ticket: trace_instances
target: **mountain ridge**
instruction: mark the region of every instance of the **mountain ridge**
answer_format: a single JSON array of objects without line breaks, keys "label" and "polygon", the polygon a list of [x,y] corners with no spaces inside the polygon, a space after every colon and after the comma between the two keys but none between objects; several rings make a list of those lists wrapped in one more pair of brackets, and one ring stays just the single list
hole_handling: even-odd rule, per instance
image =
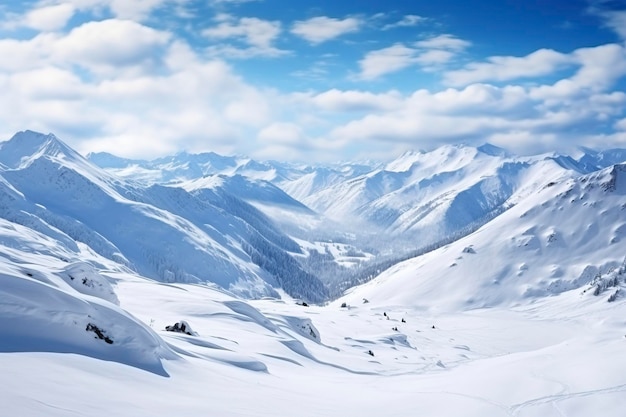
[{"label": "mountain ridge", "polygon": [[[3,217],[32,225],[69,243],[75,239],[94,246],[95,251],[143,274],[166,282],[214,282],[245,297],[276,296],[275,288],[287,288],[290,295],[319,303],[328,299],[338,281],[361,274],[373,261],[368,252],[376,251],[390,262],[403,259],[417,250],[472,233],[476,226],[496,219],[551,184],[571,180],[592,167],[589,158],[604,164],[620,158],[620,150],[589,152],[577,159],[557,154],[518,157],[488,143],[477,148],[464,145],[449,145],[427,152],[408,152],[387,164],[315,166],[254,161],[248,158],[224,157],[211,152],[195,155],[184,152],[146,162],[93,153],[87,160],[55,137],[25,130],[0,146],[0,161],[7,161],[1,173],[7,187],[4,194]],[[171,173],[147,182],[133,176],[137,167]],[[98,160],[113,168],[105,169],[94,164]],[[284,191],[303,196],[300,201]],[[326,242],[336,242],[332,252]],[[22,209],[12,209],[18,200]],[[374,235],[378,248],[371,247]],[[29,180],[41,176],[42,182]]]}]

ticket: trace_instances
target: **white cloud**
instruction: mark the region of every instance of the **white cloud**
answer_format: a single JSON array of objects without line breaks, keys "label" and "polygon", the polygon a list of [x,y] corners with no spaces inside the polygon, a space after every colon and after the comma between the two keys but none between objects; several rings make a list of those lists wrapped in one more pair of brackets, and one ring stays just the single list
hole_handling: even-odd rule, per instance
[{"label": "white cloud", "polygon": [[426,71],[432,71],[449,62],[471,44],[450,34],[444,34],[416,42],[412,48],[401,43],[385,48],[369,52],[363,59],[359,61],[360,71],[357,79],[370,80],[378,78],[386,74],[393,73],[414,65],[419,65]]},{"label": "white cloud", "polygon": [[438,65],[444,64],[450,61],[454,58],[455,54],[453,52],[445,50],[429,50],[419,54],[415,58],[415,62],[420,64],[425,67],[424,70],[435,70]]},{"label": "white cloud", "polygon": [[618,79],[626,75],[626,45],[607,44],[590,48],[582,48],[574,51],[572,55],[581,66],[578,71],[572,79],[575,82],[581,85],[598,90],[603,90],[614,83]]},{"label": "white cloud", "polygon": [[129,19],[141,21],[149,17],[154,10],[167,3],[179,3],[181,0],[41,0],[36,3],[37,7],[27,14],[26,17],[30,14],[34,13],[36,18],[33,22],[42,21],[40,22],[60,20],[69,13],[69,8],[78,11],[92,12],[100,15],[103,9],[108,9],[115,18],[122,19]]},{"label": "white cloud", "polygon": [[148,16],[152,11],[167,1],[165,0],[136,0],[132,1],[122,0],[113,0],[110,7],[115,14],[120,18],[138,19],[140,20]]},{"label": "white cloud", "polygon": [[491,81],[491,82],[511,80],[521,78],[528,78],[548,75],[561,68],[572,65],[576,61],[569,55],[565,54],[548,49],[541,49],[523,57],[503,56],[497,56],[489,57],[486,62],[475,62],[468,64],[462,69],[447,72],[444,76],[444,82],[449,85],[458,86],[467,85],[476,82]]},{"label": "white cloud", "polygon": [[65,68],[78,67],[97,73],[120,73],[133,67],[137,70],[146,70],[155,63],[154,59],[167,45],[172,37],[170,33],[156,30],[129,20],[109,19],[100,21],[92,21],[73,28],[69,33],[45,32],[26,40],[0,39],[0,56],[11,56],[11,59],[0,60],[0,69],[9,72],[38,68],[52,65]]},{"label": "white cloud", "polygon": [[229,3],[236,4],[246,3],[248,2],[263,1],[261,0],[211,0],[211,3],[215,5],[220,4],[231,4]]},{"label": "white cloud", "polygon": [[614,123],[615,130],[626,131],[626,118],[624,118],[619,120]]},{"label": "white cloud", "polygon": [[424,49],[430,49],[452,51],[459,52],[464,50],[472,44],[470,42],[456,37],[450,34],[443,34],[436,36],[432,37],[416,42],[415,45],[416,47]]},{"label": "white cloud", "polygon": [[613,11],[602,13],[606,20],[606,25],[612,29],[624,40],[626,40],[626,11]]},{"label": "white cloud", "polygon": [[281,24],[277,21],[268,21],[256,18],[243,17],[235,21],[224,21],[217,26],[203,30],[202,34],[208,37],[217,39],[242,38],[249,44],[258,47],[265,48],[270,47],[272,43],[279,35],[281,31]]},{"label": "white cloud", "polygon": [[69,20],[74,14],[76,10],[72,4],[68,3],[61,3],[59,4],[33,9],[24,16],[23,21],[23,25],[40,31],[54,31],[64,28]]},{"label": "white cloud", "polygon": [[16,73],[9,78],[13,89],[22,93],[24,98],[36,100],[67,100],[80,99],[83,92],[83,87],[80,78],[70,71],[51,66]]},{"label": "white cloud", "polygon": [[[393,96],[393,106],[372,110],[332,127],[324,136],[329,142],[342,143],[341,147],[359,146],[365,149],[376,148],[383,152],[387,149],[431,148],[443,143],[460,142],[479,144],[489,141],[519,152],[552,150],[565,147],[571,141],[578,144],[594,142],[587,133],[597,131],[598,125],[622,116],[626,107],[626,94],[622,92],[601,93],[587,89],[585,94],[563,100],[554,100],[551,107],[546,107],[549,97],[536,97],[536,89],[513,85],[502,87],[485,84],[473,84],[461,89],[449,88],[439,92],[419,90],[408,96]],[[339,105],[331,107],[328,103],[342,102],[343,95],[368,103],[375,101],[367,94],[359,95],[349,91],[332,91],[309,97],[311,103],[319,106],[323,104],[336,111],[349,112],[349,106]],[[602,147],[616,145],[622,136],[601,136],[608,140]],[[617,122],[615,130],[626,125],[622,122]]]},{"label": "white cloud", "polygon": [[249,47],[238,47],[230,45],[214,45],[207,48],[208,54],[213,57],[220,57],[236,59],[250,59],[260,57],[267,57],[271,58],[278,57],[290,54],[290,51],[280,49],[273,47],[257,47],[253,46]]},{"label": "white cloud", "polygon": [[343,19],[339,19],[323,16],[319,16],[303,21],[296,21],[291,29],[291,33],[303,38],[313,44],[319,44],[336,38],[345,34],[358,31],[363,23],[361,19],[350,17]]},{"label": "white cloud", "polygon": [[53,45],[58,37],[51,34],[40,34],[29,40],[0,39],[0,56],[9,57],[12,59],[4,59],[0,60],[0,71],[12,72],[22,70],[27,70],[39,67],[46,64],[50,59],[50,52]]},{"label": "white cloud", "polygon": [[[605,26],[614,31],[622,40],[626,40],[626,10],[623,10],[624,7],[622,3],[622,10],[611,10],[609,5],[613,3],[606,0],[588,0],[590,4],[588,11],[602,19]],[[617,1],[613,4],[619,4]]]},{"label": "white cloud", "polygon": [[259,140],[265,144],[271,145],[292,146],[298,146],[304,142],[304,133],[301,127],[293,123],[281,122],[277,122],[271,124],[260,131],[257,137]]},{"label": "white cloud", "polygon": [[579,67],[571,77],[562,79],[551,85],[542,85],[532,88],[529,92],[534,99],[541,100],[547,107],[561,106],[565,103],[587,97],[593,92],[600,92],[605,91],[613,86],[615,82],[626,75],[626,47],[614,43],[591,48],[583,48],[573,51],[569,56],[570,61]]},{"label": "white cloud", "polygon": [[73,29],[68,35],[59,39],[53,44],[55,56],[50,57],[54,60],[61,59],[89,69],[92,71],[109,73],[118,71],[124,67],[151,65],[154,60],[156,50],[164,48],[168,43],[171,37],[169,33],[156,30],[132,21],[127,20],[109,19],[109,20],[89,22]]},{"label": "white cloud", "polygon": [[[476,144],[489,141],[517,150],[556,147],[570,141],[588,145],[615,146],[626,143],[626,94],[616,87],[626,74],[626,46],[619,43],[579,49],[566,54],[544,49],[524,57],[494,57],[444,74],[451,87],[440,91],[421,90],[404,93],[393,91],[374,92],[368,88],[282,93],[249,85],[229,64],[211,55],[238,57],[283,55],[288,52],[276,48],[282,29],[279,22],[217,14],[206,35],[216,43],[207,50],[190,44],[174,33],[150,28],[148,24],[119,18],[90,22],[62,31],[57,30],[68,23],[60,9],[45,11],[31,24],[45,31],[29,39],[0,39],[0,56],[11,58],[0,60],[0,134],[6,139],[16,131],[28,128],[55,133],[82,151],[106,150],[124,156],[149,157],[185,150],[246,153],[258,157],[278,158],[339,159],[345,151],[379,152],[377,158],[409,148],[429,148],[445,142],[468,142]],[[428,71],[445,69],[470,47],[470,42],[445,34],[396,44],[367,53],[360,62],[359,80],[371,80],[408,68]],[[77,11],[108,14],[115,6],[118,14],[145,16],[159,0],[144,1],[136,10],[123,10],[117,0],[63,0]],[[346,27],[325,32],[319,27],[307,33],[314,44],[345,34]],[[515,84],[515,79],[541,76],[562,77],[548,84]],[[333,57],[323,57],[311,70],[330,77]],[[60,6],[61,1],[46,0],[40,7]]]},{"label": "white cloud", "polygon": [[402,100],[400,93],[393,91],[377,94],[371,92],[350,90],[346,91],[336,89],[332,89],[318,94],[295,95],[299,101],[307,101],[320,110],[331,112],[367,112],[384,110],[388,111],[399,107]]},{"label": "white cloud", "polygon": [[[171,35],[148,28],[137,23],[112,19],[107,21],[87,23],[65,35],[45,34],[26,41],[0,40],[0,52],[20,52],[19,65],[0,63],[0,124],[3,137],[8,138],[16,131],[27,128],[56,133],[81,151],[107,151],[126,156],[151,157],[186,149],[190,151],[203,151],[209,148],[217,152],[230,153],[240,150],[256,130],[271,123],[273,108],[270,104],[276,102],[272,92],[263,91],[247,84],[222,60],[205,60],[181,40],[171,41]],[[83,71],[75,72],[77,66],[96,70],[86,77]],[[156,73],[150,64],[155,61],[163,63]],[[137,67],[138,71],[126,72],[124,66]]]},{"label": "white cloud", "polygon": [[417,15],[405,15],[402,19],[394,23],[388,24],[382,27],[383,30],[388,30],[400,27],[413,27],[428,21],[428,18]]},{"label": "white cloud", "polygon": [[399,43],[389,47],[367,53],[365,57],[358,62],[361,70],[358,78],[364,80],[372,80],[380,77],[386,74],[398,71],[410,66],[415,62],[416,54],[416,50]]},{"label": "white cloud", "polygon": [[274,57],[284,55],[290,52],[282,50],[273,46],[274,41],[278,38],[282,30],[280,22],[247,17],[236,19],[229,15],[225,14],[219,14],[216,19],[220,22],[217,26],[203,30],[202,34],[207,37],[213,39],[236,39],[244,42],[248,46],[243,48],[230,45],[215,45],[210,47],[209,51],[212,55],[216,55],[237,58],[250,58],[259,56]]}]

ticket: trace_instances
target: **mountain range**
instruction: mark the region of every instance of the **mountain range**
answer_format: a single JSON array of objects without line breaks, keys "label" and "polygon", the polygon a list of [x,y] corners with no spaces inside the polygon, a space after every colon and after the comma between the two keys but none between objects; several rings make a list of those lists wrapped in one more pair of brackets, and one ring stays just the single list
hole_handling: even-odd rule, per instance
[{"label": "mountain range", "polygon": [[[478,148],[448,145],[430,152],[407,152],[389,163],[351,164],[346,163],[329,166],[307,166],[208,153],[194,155],[185,153],[150,161],[124,159],[102,153],[82,156],[54,136],[25,130],[0,145],[2,217],[52,237],[75,249],[76,241],[138,273],[163,282],[212,282],[247,299],[278,295],[275,289],[283,289],[292,296],[311,302],[323,302],[355,282],[363,282],[363,271],[384,259],[387,265],[471,233],[484,224],[506,222],[506,229],[517,211],[533,212],[529,206],[539,194],[553,197],[560,184],[583,180],[585,174],[597,172],[626,160],[626,150],[594,151],[587,149],[577,158],[554,154],[518,157],[489,144]],[[538,222],[533,218],[526,222],[529,229]]]},{"label": "mountain range", "polygon": [[3,368],[1,397],[9,415],[229,415],[381,415],[456,415],[583,416],[601,409],[605,415],[619,416],[626,383],[623,357],[626,271],[626,150],[580,150],[576,156],[552,154],[519,157],[492,145],[477,147],[448,145],[431,151],[407,152],[391,162],[340,163],[324,166],[253,160],[247,157],[183,153],[150,161],[124,159],[101,153],[82,156],[52,134],[25,131],[0,144],[0,364]]}]

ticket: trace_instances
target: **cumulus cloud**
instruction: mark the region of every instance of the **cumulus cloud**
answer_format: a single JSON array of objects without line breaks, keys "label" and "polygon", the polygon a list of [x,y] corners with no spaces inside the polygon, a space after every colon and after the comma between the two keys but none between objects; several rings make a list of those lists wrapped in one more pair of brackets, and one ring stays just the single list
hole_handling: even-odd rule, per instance
[{"label": "cumulus cloud", "polygon": [[[159,5],[186,4],[181,0],[149,0],[133,2],[118,0],[45,0],[16,19],[20,27],[31,27],[41,32],[29,38],[0,38],[0,56],[11,58],[0,60],[0,137],[7,138],[26,128],[56,133],[81,151],[108,151],[124,156],[147,158],[183,150],[246,153],[254,157],[281,158],[334,159],[346,157],[341,152],[374,152],[377,159],[410,148],[430,148],[443,143],[456,142],[482,143],[488,141],[515,150],[555,148],[569,141],[587,145],[618,146],[626,144],[626,94],[618,87],[626,75],[626,45],[618,43],[582,48],[566,53],[543,49],[522,57],[492,57],[449,70],[472,45],[467,41],[446,33],[387,45],[363,55],[357,80],[370,81],[401,70],[441,71],[447,89],[374,92],[365,85],[352,89],[332,88],[320,91],[280,92],[251,85],[223,57],[277,56],[288,53],[276,47],[284,28],[279,22],[218,13],[205,30],[201,45],[189,43],[177,33],[153,28],[146,17]],[[364,28],[361,18],[334,19],[321,17],[295,23],[289,30],[315,45]],[[322,56],[306,75],[330,79],[333,74],[333,56]],[[101,20],[76,24],[71,15],[95,13]],[[421,19],[406,17],[396,23],[397,27],[422,24]],[[375,26],[380,29],[389,16],[378,16]]]},{"label": "cumulus cloud", "polygon": [[[392,97],[393,106],[377,108],[332,127],[325,136],[327,140],[347,146],[357,144],[365,148],[379,147],[380,151],[415,148],[430,148],[444,143],[463,142],[476,145],[489,142],[523,153],[566,148],[568,143],[593,145],[602,138],[605,142],[601,147],[618,146],[624,139],[624,128],[623,115],[626,108],[626,94],[620,91],[611,91],[605,83],[602,73],[590,70],[594,77],[580,77],[581,71],[552,85],[526,87],[519,85],[498,86],[487,84],[472,84],[462,88],[449,88],[435,93],[424,89],[405,96],[401,95]],[[374,101],[371,96],[355,94],[350,91],[330,91],[307,97],[313,105],[345,112],[350,110],[349,106],[328,104],[346,102],[347,96],[366,103]],[[591,57],[598,53],[605,59],[596,59],[598,66],[603,68],[609,58],[616,59],[617,50],[603,51],[605,45],[583,53],[588,61],[595,61]],[[563,84],[578,86],[577,94],[564,94]],[[615,130],[614,134],[598,134],[598,129],[604,125]],[[382,94],[377,94],[380,99],[389,98]],[[619,74],[620,70],[604,68]],[[612,81],[614,86],[618,79],[613,77]],[[606,122],[618,119],[611,125]],[[386,148],[380,143],[387,143]]]},{"label": "cumulus cloud", "polygon": [[614,82],[626,74],[626,46],[623,44],[608,44],[590,48],[581,48],[574,51],[572,55],[580,67],[576,74],[572,79],[575,83],[591,88],[599,90],[603,90],[614,84]]},{"label": "cumulus cloud", "polygon": [[257,137],[262,143],[273,145],[278,145],[299,146],[302,142],[304,137],[304,133],[301,127],[293,123],[283,122],[277,122],[271,124],[260,131]]},{"label": "cumulus cloud", "polygon": [[[105,21],[86,23],[65,34],[41,34],[27,41],[0,40],[0,53],[17,52],[18,61],[6,66],[6,60],[0,63],[0,112],[2,124],[1,137],[8,138],[16,131],[27,128],[56,133],[81,151],[109,151],[123,156],[150,157],[185,149],[193,151],[213,150],[224,153],[235,152],[242,142],[271,121],[273,93],[262,91],[246,83],[222,60],[207,60],[181,40],[172,41],[170,34],[145,27],[135,22],[110,19]],[[154,71],[153,61],[160,61],[159,71]],[[125,67],[134,68],[129,73]]]},{"label": "cumulus cloud", "polygon": [[416,50],[408,47],[400,43],[398,43],[389,47],[369,52],[363,59],[359,61],[360,71],[358,78],[365,80],[372,80],[380,77],[383,75],[401,70],[411,65],[415,62],[416,54]]},{"label": "cumulus cloud", "polygon": [[414,65],[418,65],[427,71],[431,71],[449,62],[457,55],[470,46],[469,42],[448,34],[443,34],[419,41],[410,46],[400,43],[367,53],[364,58],[359,61],[360,72],[357,78],[364,80],[372,80],[387,74],[399,71]]},{"label": "cumulus cloud", "polygon": [[475,82],[492,81],[506,81],[521,78],[526,78],[542,76],[550,74],[559,69],[574,63],[574,59],[569,55],[548,49],[541,49],[523,57],[503,56],[496,56],[490,57],[484,62],[471,62],[461,69],[447,72],[444,77],[444,82],[447,84],[457,86],[467,85]]},{"label": "cumulus cloud", "polygon": [[74,29],[65,36],[57,40],[54,44],[55,55],[52,59],[62,59],[90,69],[97,72],[107,72],[116,71],[123,67],[128,67],[152,62],[155,54],[155,50],[166,46],[171,37],[169,33],[156,30],[130,20],[108,19],[108,20],[88,22]]},{"label": "cumulus cloud", "polygon": [[55,5],[47,6],[33,9],[25,15],[21,21],[22,25],[41,31],[55,31],[64,28],[69,20],[75,14],[76,8],[70,3],[61,3]]},{"label": "cumulus cloud", "polygon": [[70,71],[52,66],[39,68],[20,72],[7,77],[12,86],[11,89],[22,93],[22,99],[43,100],[71,100],[80,99],[84,90],[80,78]]},{"label": "cumulus cloud", "polygon": [[313,44],[319,44],[336,38],[345,34],[358,31],[363,23],[361,19],[353,17],[349,17],[344,19],[339,19],[323,16],[319,16],[303,21],[296,21],[291,28],[291,32]]},{"label": "cumulus cloud", "polygon": [[35,2],[31,8],[20,13],[11,13],[6,15],[7,19],[0,23],[0,27],[10,30],[25,27],[42,32],[50,32],[59,31],[65,28],[72,17],[80,11],[100,17],[106,15],[105,11],[110,13],[114,19],[143,21],[151,16],[154,10],[168,3],[174,3],[176,7],[181,0],[51,0],[40,0]]},{"label": "cumulus cloud", "polygon": [[307,101],[322,111],[337,112],[361,112],[368,111],[392,110],[396,108],[400,105],[402,98],[400,93],[396,91],[392,91],[378,94],[366,91],[358,91],[352,90],[344,91],[336,89],[332,89],[321,93],[298,95],[295,97],[302,101]]},{"label": "cumulus cloud", "polygon": [[[281,24],[277,21],[268,21],[256,18],[250,18],[245,17],[232,21],[229,19],[212,28],[205,29],[202,33],[207,37],[219,39],[238,38],[243,38],[248,44],[260,47],[269,47],[281,32]],[[222,20],[227,18],[222,16]]]},{"label": "cumulus cloud", "polygon": [[121,73],[129,69],[142,70],[153,64],[155,56],[166,47],[171,37],[169,33],[156,30],[132,21],[115,19],[88,22],[74,28],[68,34],[54,33],[41,33],[30,39],[23,40],[9,39],[0,39],[0,53],[13,59],[0,61],[0,71],[12,71],[27,70],[49,65],[80,68],[95,73]]},{"label": "cumulus cloud", "polygon": [[237,58],[248,58],[256,56],[268,56],[272,57],[286,54],[288,52],[274,47],[273,44],[282,31],[280,22],[245,17],[237,19],[229,15],[223,14],[219,14],[216,19],[221,22],[216,26],[201,31],[203,35],[211,39],[236,39],[241,41],[249,46],[242,48],[229,45],[216,45],[210,48],[211,52],[216,55],[222,55]]}]

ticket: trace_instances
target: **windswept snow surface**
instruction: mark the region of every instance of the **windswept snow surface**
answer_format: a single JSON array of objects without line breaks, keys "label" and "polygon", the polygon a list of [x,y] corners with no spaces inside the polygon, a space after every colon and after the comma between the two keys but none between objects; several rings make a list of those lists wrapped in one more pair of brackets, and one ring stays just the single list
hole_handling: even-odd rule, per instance
[{"label": "windswept snow surface", "polygon": [[[0,396],[4,415],[34,416],[206,416],[253,416],[300,415],[307,416],[452,415],[475,416],[622,416],[626,382],[624,319],[626,304],[622,299],[610,304],[604,299],[574,290],[513,309],[490,309],[433,313],[431,309],[392,305],[379,298],[342,307],[338,304],[305,307],[286,299],[243,301],[214,286],[158,283],[127,272],[108,270],[99,273],[113,284],[122,308],[52,283],[58,261],[43,255],[29,256],[28,269],[37,279],[23,275],[21,262],[1,263],[0,312],[2,338],[0,344]],[[194,336],[164,331],[165,326],[184,320],[198,333]],[[88,320],[100,326],[113,341],[110,345],[84,329]]]}]

